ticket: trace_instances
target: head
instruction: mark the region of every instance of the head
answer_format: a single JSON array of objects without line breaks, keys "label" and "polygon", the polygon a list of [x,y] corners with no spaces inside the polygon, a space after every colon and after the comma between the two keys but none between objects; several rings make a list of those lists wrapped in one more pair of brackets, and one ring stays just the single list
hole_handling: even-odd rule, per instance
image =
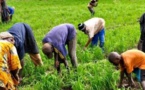
[{"label": "head", "polygon": [[12,35],[8,32],[1,32],[0,35],[0,40],[7,40],[9,42],[13,44],[15,43],[14,36]]},{"label": "head", "polygon": [[108,57],[108,59],[113,65],[118,66],[120,63],[121,59],[121,55],[120,55],[116,52],[111,52]]},{"label": "head", "polygon": [[53,56],[53,46],[49,43],[44,43],[42,49],[43,53],[49,58],[52,58]]},{"label": "head", "polygon": [[80,23],[79,25],[78,23],[78,29],[83,32],[87,31],[86,30],[86,27],[84,23]]}]

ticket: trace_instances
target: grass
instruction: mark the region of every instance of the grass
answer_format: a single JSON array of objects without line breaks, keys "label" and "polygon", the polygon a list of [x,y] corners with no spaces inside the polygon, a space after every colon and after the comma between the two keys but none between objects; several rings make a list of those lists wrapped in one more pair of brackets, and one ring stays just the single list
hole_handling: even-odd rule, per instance
[{"label": "grass", "polygon": [[[136,48],[137,43],[139,39],[140,33],[140,29],[139,24],[137,21],[142,14],[145,10],[144,6],[145,2],[142,0],[100,0],[98,5],[95,9],[96,12],[95,17],[100,17],[104,18],[106,22],[106,28],[105,26],[106,33],[105,52],[103,55],[99,47],[92,48],[88,47],[87,51],[83,51],[83,47],[87,40],[87,36],[82,33],[83,32],[78,31],[77,27],[78,23],[84,22],[90,18],[90,14],[86,6],[89,0],[10,0],[6,2],[11,6],[15,6],[16,10],[12,21],[8,23],[4,24],[0,23],[0,31],[5,31],[9,28],[15,23],[20,22],[24,22],[28,24],[32,27],[35,37],[37,41],[44,64],[44,66],[40,67],[34,67],[33,63],[31,62],[29,57],[26,54],[25,61],[25,67],[23,73],[24,78],[22,84],[18,88],[21,90],[63,90],[67,88],[71,88],[74,90],[118,90],[117,85],[119,76],[119,72],[115,70],[113,66],[106,60],[106,56],[112,51],[117,51],[120,53],[127,50],[132,48]],[[73,23],[77,30],[77,51],[78,61],[79,65],[76,72],[71,67],[71,71],[69,76],[64,68],[61,75],[57,75],[56,71],[53,67],[53,59],[51,60],[47,59],[44,55],[41,50],[42,44],[42,40],[46,33],[52,28],[57,25],[63,23]],[[70,64],[70,60],[69,61]]]}]

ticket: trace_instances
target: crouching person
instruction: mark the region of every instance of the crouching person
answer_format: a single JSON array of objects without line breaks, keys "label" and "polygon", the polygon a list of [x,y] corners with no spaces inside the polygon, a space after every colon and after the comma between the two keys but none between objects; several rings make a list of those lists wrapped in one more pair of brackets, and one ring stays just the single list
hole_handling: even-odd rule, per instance
[{"label": "crouching person", "polygon": [[68,70],[69,72],[67,60],[66,59],[67,51],[65,47],[66,44],[68,46],[68,50],[71,61],[73,67],[77,67],[77,63],[76,50],[76,31],[73,25],[71,24],[61,24],[53,28],[52,29],[51,31],[47,33],[42,42],[43,42],[43,45],[42,50],[45,55],[49,58],[52,58],[54,53],[54,55],[55,63],[54,63],[56,70],[57,68],[57,70],[59,74],[61,70],[60,67],[60,63],[64,63],[65,66]]},{"label": "crouching person", "polygon": [[13,44],[9,42],[4,40],[0,40],[0,90],[16,90],[16,87],[19,83],[19,78],[18,74],[20,69],[21,69],[21,66],[19,58],[17,54],[16,48],[15,48]]},{"label": "crouching person", "polygon": [[[134,50],[129,50],[121,54],[121,55],[116,52],[111,52],[108,57],[109,61],[114,65],[116,66],[120,66],[121,71],[120,74],[120,82],[119,87],[122,87],[124,75],[125,73],[128,78],[128,86],[134,87],[135,85],[135,84],[132,78],[131,73],[135,71],[136,72],[137,72],[137,76],[136,74],[138,81],[140,81],[140,82],[142,86],[142,90],[145,90],[145,53],[141,51],[133,49]],[[138,71],[136,71],[137,69]]]}]

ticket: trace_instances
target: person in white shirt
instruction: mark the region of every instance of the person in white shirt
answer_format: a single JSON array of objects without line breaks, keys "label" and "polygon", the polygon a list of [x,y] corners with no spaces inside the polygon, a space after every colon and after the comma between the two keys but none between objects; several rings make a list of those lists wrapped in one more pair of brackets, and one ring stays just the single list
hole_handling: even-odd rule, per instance
[{"label": "person in white shirt", "polygon": [[83,23],[78,24],[78,29],[82,31],[83,32],[88,35],[88,40],[85,46],[84,45],[84,49],[87,48],[87,47],[90,43],[90,41],[92,46],[97,45],[99,39],[100,43],[100,45],[99,45],[102,49],[104,53],[104,49],[105,35],[105,28],[104,30],[105,24],[105,20],[102,18],[92,18],[88,20]]}]

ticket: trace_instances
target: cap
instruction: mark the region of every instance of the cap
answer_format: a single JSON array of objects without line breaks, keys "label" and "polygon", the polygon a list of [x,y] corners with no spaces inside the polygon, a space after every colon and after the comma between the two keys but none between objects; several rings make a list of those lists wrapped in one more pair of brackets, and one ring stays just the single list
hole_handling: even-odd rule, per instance
[{"label": "cap", "polygon": [[80,23],[79,25],[78,23],[78,29],[82,31],[85,30],[85,24],[84,23]]},{"label": "cap", "polygon": [[0,39],[10,38],[10,37],[14,38],[13,35],[12,35],[8,32],[1,32],[0,35]]}]

